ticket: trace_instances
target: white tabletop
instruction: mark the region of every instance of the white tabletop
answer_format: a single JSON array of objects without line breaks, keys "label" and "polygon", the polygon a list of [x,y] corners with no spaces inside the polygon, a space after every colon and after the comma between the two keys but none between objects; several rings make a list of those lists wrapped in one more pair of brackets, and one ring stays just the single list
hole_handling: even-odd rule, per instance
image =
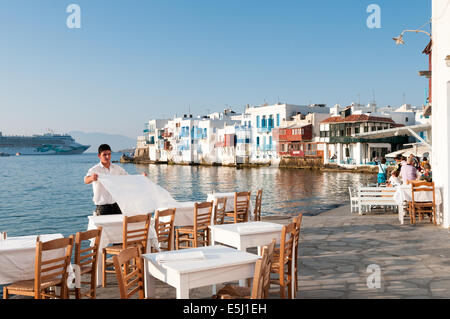
[{"label": "white tabletop", "polygon": [[[194,208],[195,202],[178,202],[169,207],[161,207],[157,209],[160,210],[160,211],[173,208],[176,208],[175,218],[174,221],[174,226],[192,226],[194,223]],[[162,219],[164,222],[164,216]]]},{"label": "white tabletop", "polygon": [[[0,284],[7,284],[19,281],[34,279],[35,269],[35,261],[36,241],[37,235],[33,235],[31,236],[9,237],[5,240],[0,240]],[[59,238],[63,238],[63,234],[46,234],[44,235],[40,235],[40,241],[45,242]]]},{"label": "white tabletop", "polygon": [[243,235],[258,234],[270,232],[281,232],[283,226],[279,224],[266,222],[257,221],[253,222],[238,223],[230,224],[216,225],[209,227],[212,229],[221,230],[239,234],[239,235]]},{"label": "white tabletop", "polygon": [[[158,253],[148,254],[142,255],[145,259],[160,267],[172,270],[180,274],[203,271],[207,271],[228,266],[250,263],[254,263],[259,258],[257,255],[248,253],[231,248],[219,245],[211,246],[171,251]],[[173,254],[190,252],[201,251],[204,255],[204,260],[185,260],[165,262],[160,264],[156,261],[156,256],[159,254]]]}]

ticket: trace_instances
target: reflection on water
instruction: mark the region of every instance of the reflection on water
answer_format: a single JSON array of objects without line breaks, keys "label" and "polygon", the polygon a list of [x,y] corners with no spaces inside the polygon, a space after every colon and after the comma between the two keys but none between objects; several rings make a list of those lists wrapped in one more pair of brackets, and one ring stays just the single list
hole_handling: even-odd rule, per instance
[{"label": "reflection on water", "polygon": [[[0,158],[0,231],[7,231],[9,236],[16,236],[49,233],[61,233],[66,236],[87,229],[87,216],[91,215],[94,209],[91,186],[82,183],[87,170],[99,161],[95,153],[69,156],[28,156]],[[281,170],[271,167],[248,169],[239,169],[224,167],[212,167],[120,164],[130,174],[148,173],[150,179],[168,190],[177,201],[204,201],[210,192],[226,192],[252,190],[252,201],[257,189],[263,188],[262,214],[272,214],[293,215],[301,212],[307,215],[314,215],[349,202],[348,187],[359,183],[376,182],[376,176],[350,173],[331,173],[306,170]],[[118,160],[121,154],[113,154],[113,160]]]}]

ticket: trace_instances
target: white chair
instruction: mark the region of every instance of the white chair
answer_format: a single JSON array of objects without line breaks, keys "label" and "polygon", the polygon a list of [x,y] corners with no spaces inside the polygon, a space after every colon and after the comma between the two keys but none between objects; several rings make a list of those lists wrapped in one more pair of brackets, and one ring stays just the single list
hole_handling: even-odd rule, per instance
[{"label": "white chair", "polygon": [[351,207],[351,211],[352,213],[356,210],[357,213],[358,211],[358,205],[359,197],[355,195],[352,191],[351,187],[348,187],[349,191]]}]

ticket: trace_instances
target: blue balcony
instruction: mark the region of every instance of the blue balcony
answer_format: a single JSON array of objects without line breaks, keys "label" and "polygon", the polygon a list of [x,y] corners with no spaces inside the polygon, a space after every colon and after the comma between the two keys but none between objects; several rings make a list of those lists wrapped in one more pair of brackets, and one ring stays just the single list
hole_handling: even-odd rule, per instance
[{"label": "blue balcony", "polygon": [[262,127],[257,129],[258,133],[270,133],[272,131],[273,127]]}]

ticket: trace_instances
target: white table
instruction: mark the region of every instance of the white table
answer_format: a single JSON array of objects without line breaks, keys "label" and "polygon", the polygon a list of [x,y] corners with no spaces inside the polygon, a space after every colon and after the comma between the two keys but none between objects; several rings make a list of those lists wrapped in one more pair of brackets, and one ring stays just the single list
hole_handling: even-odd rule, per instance
[{"label": "white table", "polygon": [[[155,279],[160,280],[176,288],[176,293],[177,299],[189,299],[189,289],[249,278],[253,278],[254,274],[255,264],[259,257],[257,255],[248,253],[231,248],[218,245],[220,246],[211,246],[159,253],[147,254],[143,255],[144,261],[145,283],[146,297],[153,297],[155,292]],[[206,259],[200,260],[182,260],[163,263],[159,264],[156,259],[157,254],[176,254],[179,252],[189,252],[192,251],[202,251]]]},{"label": "white table", "polygon": [[258,254],[261,255],[260,248],[271,243],[273,238],[280,242],[281,232],[283,225],[273,223],[257,221],[258,222],[250,222],[231,224],[216,225],[210,226],[211,234],[211,242],[213,246],[216,243],[220,243],[235,247],[239,250],[245,251],[251,247],[258,247]]},{"label": "white table", "polygon": [[[102,274],[103,270],[102,257],[102,250],[110,244],[119,243],[123,243],[123,215],[119,214],[115,215],[88,216],[89,221],[87,230],[97,229],[100,225],[102,228],[102,233],[99,248],[99,252],[97,266],[97,284],[98,286],[102,285]],[[149,230],[147,248],[148,252],[151,246],[159,250],[159,245],[156,232],[153,225],[155,219],[152,219],[152,225],[150,225]],[[135,226],[139,228],[140,224]],[[91,245],[95,242],[92,240]],[[134,227],[130,227],[131,230]]]},{"label": "white table", "polygon": [[[275,237],[277,243],[280,243],[281,233],[283,225],[272,223],[258,221],[256,222],[250,222],[231,224],[216,225],[210,226],[211,234],[211,244],[221,243],[230,246],[237,248],[239,250],[246,252],[248,248],[254,247],[258,247],[258,255],[261,256],[262,252],[262,247],[270,244]],[[240,285],[244,286],[244,281],[240,281]]]},{"label": "white table", "polygon": [[[9,237],[5,240],[0,240],[0,285],[8,284],[24,280],[29,280],[34,279],[35,273],[35,263],[36,241],[37,235],[32,235],[34,236]],[[40,235],[40,241],[45,242],[56,239],[63,238],[63,234],[46,234],[44,235]],[[44,260],[61,257],[65,255],[65,249],[60,251],[50,252],[52,254],[43,255]]]},{"label": "white table", "polygon": [[[406,200],[407,202],[412,201],[412,190],[411,185],[402,185],[397,187],[393,198],[398,205],[398,216],[399,220],[402,225],[404,224],[404,220],[405,212],[403,208],[403,204]],[[435,194],[436,214],[436,218],[437,224],[441,224],[441,209],[440,207],[443,202],[442,199],[442,187],[435,187]],[[420,202],[430,202],[433,200],[432,191],[428,191],[426,192],[415,192],[415,201]]]},{"label": "white table", "polygon": [[[234,199],[235,193],[233,192],[229,192],[225,193],[212,193],[207,195],[207,201],[214,201],[218,198],[226,197],[227,200],[226,205],[226,212],[234,212]],[[253,207],[251,199],[250,199],[248,211],[249,220],[254,220],[253,209]],[[212,221],[215,221],[215,212],[213,208],[213,216]]]}]

